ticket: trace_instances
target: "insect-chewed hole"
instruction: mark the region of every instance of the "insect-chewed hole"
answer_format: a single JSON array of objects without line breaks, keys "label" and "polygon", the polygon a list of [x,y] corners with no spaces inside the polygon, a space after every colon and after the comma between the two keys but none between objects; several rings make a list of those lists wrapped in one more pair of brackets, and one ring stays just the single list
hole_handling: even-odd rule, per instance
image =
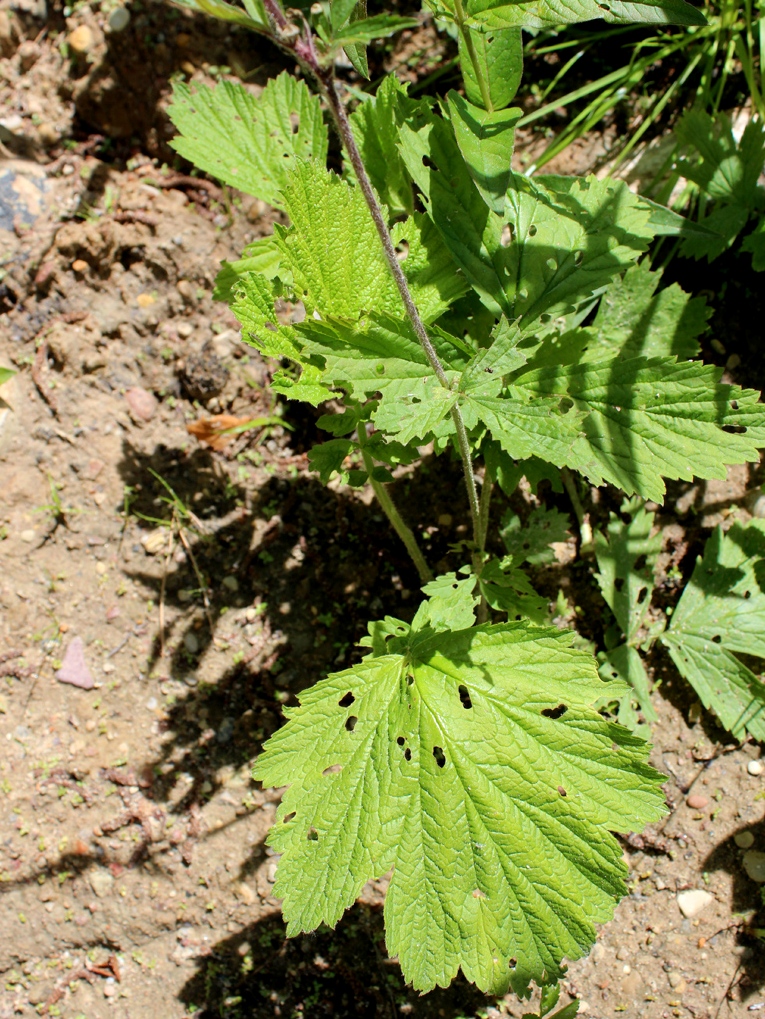
[{"label": "insect-chewed hole", "polygon": [[716,635],[712,637],[712,642],[716,644],[721,644],[722,640],[721,636],[720,634],[716,634]]},{"label": "insect-chewed hole", "polygon": [[568,709],[566,705],[561,703],[556,708],[551,708],[543,709],[541,713],[544,716],[553,719],[559,719]]},{"label": "insect-chewed hole", "polygon": [[404,758],[405,756],[406,761],[410,761],[412,756],[412,754],[411,749],[407,747],[404,753]]},{"label": "insect-chewed hole", "polygon": [[468,689],[463,685],[459,685],[458,690],[459,696],[463,707],[466,709],[472,709],[472,702]]},{"label": "insect-chewed hole", "polygon": [[311,827],[308,831],[306,836],[308,840],[313,841],[318,841],[319,835],[315,828]]},{"label": "insect-chewed hole", "polygon": [[510,969],[514,969],[516,967],[517,963],[517,959],[513,956],[509,961],[509,967]]},{"label": "insect-chewed hole", "polygon": [[403,746],[405,743],[405,739],[403,736],[399,736],[396,741],[399,746]]},{"label": "insect-chewed hole", "polygon": [[330,766],[329,766],[323,770],[322,775],[325,777],[334,774],[339,773],[342,769],[342,764],[335,764]]},{"label": "insect-chewed hole", "polygon": [[407,676],[407,685],[411,686],[414,682],[414,677],[410,674],[408,675]]},{"label": "insect-chewed hole", "polygon": [[533,224],[529,226],[528,233],[529,236],[532,237],[536,236],[538,229],[536,225]]},{"label": "insect-chewed hole", "polygon": [[502,247],[507,247],[513,242],[513,237],[514,225],[509,223],[504,225],[501,233],[500,242]]},{"label": "insect-chewed hole", "polygon": [[747,600],[751,598],[751,591],[748,590],[744,592],[743,599]]},{"label": "insect-chewed hole", "polygon": [[294,819],[296,815],[294,811],[287,814],[283,817],[283,823],[287,823]]},{"label": "insect-chewed hole", "polygon": [[624,586],[625,580],[623,577],[614,577],[614,588],[617,593],[621,592]]},{"label": "insect-chewed hole", "polygon": [[347,718],[345,723],[345,727],[347,731],[351,732],[353,731],[358,720],[357,716],[352,715]]},{"label": "insect-chewed hole", "polygon": [[401,240],[396,247],[396,253],[398,261],[405,261],[409,253],[409,242],[405,240]]},{"label": "insect-chewed hole", "polygon": [[744,434],[747,430],[746,426],[738,425],[728,424],[721,426],[723,431],[729,434]]},{"label": "insect-chewed hole", "polygon": [[354,702],[355,698],[351,691],[349,691],[338,701],[338,705],[344,708],[351,706]]},{"label": "insect-chewed hole", "polygon": [[567,792],[565,788],[561,786],[557,786],[559,794],[563,797],[567,797]]},{"label": "insect-chewed hole", "polygon": [[429,156],[423,154],[422,161],[423,165],[428,168],[434,171],[438,171],[438,167],[432,161]]},{"label": "insect-chewed hole", "polygon": [[442,748],[438,746],[433,746],[433,755],[439,768],[444,768],[446,761],[445,756]]}]

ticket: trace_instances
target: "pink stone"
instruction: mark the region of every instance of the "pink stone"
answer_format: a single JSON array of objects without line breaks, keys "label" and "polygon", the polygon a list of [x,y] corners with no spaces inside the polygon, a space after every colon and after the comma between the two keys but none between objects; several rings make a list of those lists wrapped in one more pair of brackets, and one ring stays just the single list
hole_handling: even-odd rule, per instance
[{"label": "pink stone", "polygon": [[688,797],[686,801],[687,805],[692,809],[701,810],[707,806],[709,802],[708,798],[701,795],[695,794]]},{"label": "pink stone", "polygon": [[93,689],[94,681],[86,663],[84,653],[84,645],[81,637],[73,637],[67,649],[61,667],[55,674],[55,678],[61,682],[70,684],[83,689]]},{"label": "pink stone", "polygon": [[125,391],[125,396],[131,415],[135,421],[146,422],[150,421],[154,415],[159,404],[153,394],[140,387],[131,387]]}]

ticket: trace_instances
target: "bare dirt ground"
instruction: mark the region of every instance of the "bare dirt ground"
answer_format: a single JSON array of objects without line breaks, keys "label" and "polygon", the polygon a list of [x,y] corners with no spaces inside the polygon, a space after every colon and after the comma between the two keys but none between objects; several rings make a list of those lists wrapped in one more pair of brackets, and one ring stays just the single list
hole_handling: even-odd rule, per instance
[{"label": "bare dirt ground", "polygon": [[[240,343],[235,320],[211,295],[218,264],[271,227],[269,209],[172,169],[164,107],[171,75],[208,81],[227,67],[259,84],[282,65],[242,35],[159,5],[133,3],[128,27],[108,30],[116,4],[80,4],[66,12],[41,0],[0,4],[0,259],[0,364],[18,369],[0,399],[0,1017],[47,1015],[69,1019],[217,1017],[520,1016],[517,1000],[491,1001],[461,981],[421,999],[406,987],[384,948],[381,910],[384,882],[372,886],[336,930],[287,941],[271,889],[277,864],[263,844],[279,797],[256,787],[248,773],[263,741],[281,723],[281,707],[328,670],[352,663],[368,618],[414,611],[416,576],[367,494],[319,484],[306,468],[316,415],[294,411],[285,419],[267,388],[271,367]],[[758,913],[765,874],[765,774],[758,745],[729,745],[657,654],[651,663],[657,680],[654,764],[666,774],[670,817],[647,837],[624,839],[631,893],[602,932],[590,958],[571,966],[565,988],[592,1017],[739,1016],[765,1008]],[[665,538],[660,594],[670,604],[712,525],[747,518],[755,475],[739,469],[724,484],[675,488],[659,521]],[[438,568],[455,568],[447,553],[465,518],[458,472],[424,463],[396,485]],[[560,587],[599,630],[589,562],[572,561],[550,569],[543,582],[552,600]],[[187,426],[216,414],[276,420],[211,450]],[[759,372],[711,333],[709,351],[744,384]],[[411,76],[433,31],[404,41],[390,59]],[[755,334],[743,324],[739,349],[751,353]],[[592,513],[608,512],[604,496]]]}]

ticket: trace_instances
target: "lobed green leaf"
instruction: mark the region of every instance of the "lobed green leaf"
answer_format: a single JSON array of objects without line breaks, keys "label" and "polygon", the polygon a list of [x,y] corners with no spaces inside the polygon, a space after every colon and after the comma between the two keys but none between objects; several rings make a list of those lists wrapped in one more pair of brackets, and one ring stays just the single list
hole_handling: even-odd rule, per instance
[{"label": "lobed green leaf", "polygon": [[571,635],[522,623],[475,627],[455,632],[413,631],[394,619],[370,628],[374,653],[353,668],[329,677],[302,695],[300,707],[287,709],[289,721],[268,743],[256,766],[256,778],[270,786],[289,785],[268,842],[280,855],[275,892],[282,900],[289,935],[336,923],[368,880],[393,871],[385,905],[387,949],[400,958],[403,974],[419,991],[447,985],[459,970],[485,990],[526,992],[531,980],[550,982],[560,975],[563,957],[575,959],[588,951],[595,938],[594,924],[607,921],[625,888],[621,848],[610,832],[635,830],[664,813],[659,776],[646,765],[647,746],[618,725],[606,721],[594,707],[605,691],[588,654],[570,648]]}]

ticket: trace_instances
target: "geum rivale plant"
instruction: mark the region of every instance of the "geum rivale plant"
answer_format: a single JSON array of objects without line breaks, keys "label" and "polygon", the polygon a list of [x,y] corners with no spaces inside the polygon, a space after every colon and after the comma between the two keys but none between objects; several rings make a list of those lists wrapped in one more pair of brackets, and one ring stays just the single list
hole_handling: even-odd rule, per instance
[{"label": "geum rivale plant", "polygon": [[[663,816],[662,778],[647,765],[648,744],[603,712],[628,691],[624,680],[602,681],[592,655],[573,646],[575,635],[546,625],[546,607],[521,569],[524,553],[497,558],[486,553],[492,487],[511,492],[521,479],[572,475],[661,502],[665,479],[722,478],[727,464],[754,461],[765,442],[765,415],[755,393],[719,383],[719,370],[691,359],[706,317],[677,287],[655,293],[660,277],[639,261],[657,232],[678,233],[682,221],[611,180],[523,176],[511,172],[513,129],[520,112],[510,106],[521,75],[521,28],[593,18],[696,23],[700,15],[683,0],[651,2],[432,0],[433,11],[457,24],[465,92],[415,101],[391,75],[349,115],[332,71],[341,46],[361,74],[366,73],[366,43],[409,22],[384,15],[366,18],[352,0],[283,11],[276,0],[244,0],[245,11],[217,0],[194,0],[197,7],[264,33],[295,57],[315,91],[284,73],[257,95],[226,81],[214,88],[177,86],[170,114],[178,129],[175,149],[206,172],[281,209],[290,220],[223,268],[217,294],[230,300],[247,342],[282,363],[272,387],[288,398],[343,406],[318,421],[332,437],[309,454],[321,479],[371,486],[417,566],[426,596],[410,623],[389,617],[369,624],[365,658],[305,691],[257,762],[256,777],[268,786],[288,786],[268,842],[280,855],[276,888],[291,935],[336,923],[368,880],[392,872],[385,906],[386,938],[407,979],[420,991],[449,983],[459,970],[486,991],[529,993],[531,982],[555,984],[564,960],[584,955],[625,890],[625,868],[614,832],[636,831]],[[396,465],[414,463],[429,442],[436,453],[462,459],[473,531],[456,572],[435,578],[386,486]],[[346,156],[342,175],[328,171],[326,111]],[[631,300],[621,278],[640,272],[642,301]]]}]

